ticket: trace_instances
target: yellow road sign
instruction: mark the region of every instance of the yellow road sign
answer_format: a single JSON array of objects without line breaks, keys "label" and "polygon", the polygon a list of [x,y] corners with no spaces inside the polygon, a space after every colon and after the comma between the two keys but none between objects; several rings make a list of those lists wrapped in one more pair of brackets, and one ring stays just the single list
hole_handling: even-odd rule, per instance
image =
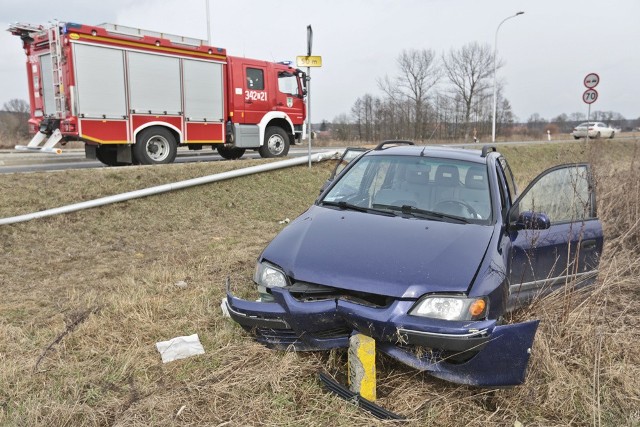
[{"label": "yellow road sign", "polygon": [[321,56],[297,56],[296,59],[296,63],[298,67],[322,67],[322,60]]}]

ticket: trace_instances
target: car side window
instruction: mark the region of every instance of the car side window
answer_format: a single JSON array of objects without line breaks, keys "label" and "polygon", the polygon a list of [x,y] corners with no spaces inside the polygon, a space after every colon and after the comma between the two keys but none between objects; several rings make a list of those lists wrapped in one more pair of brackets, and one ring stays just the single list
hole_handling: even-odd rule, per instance
[{"label": "car side window", "polygon": [[503,213],[508,206],[509,206],[507,193],[504,175],[502,168],[498,165],[496,165],[496,174],[498,178],[498,186],[500,198],[500,204],[501,210]]},{"label": "car side window", "polygon": [[519,202],[519,212],[543,212],[548,216],[551,223],[568,222],[584,220],[595,218],[596,213],[593,192],[590,183],[590,175],[587,165],[570,165],[550,169],[538,177],[527,189],[523,194]]},{"label": "car side window", "polygon": [[246,71],[247,88],[251,90],[264,90],[264,75],[263,70],[254,68],[247,68]]},{"label": "car side window", "polygon": [[499,160],[499,164],[504,174],[506,184],[508,192],[509,198],[509,205],[514,202],[517,196],[517,186],[515,182],[514,176],[505,158],[500,156]]}]

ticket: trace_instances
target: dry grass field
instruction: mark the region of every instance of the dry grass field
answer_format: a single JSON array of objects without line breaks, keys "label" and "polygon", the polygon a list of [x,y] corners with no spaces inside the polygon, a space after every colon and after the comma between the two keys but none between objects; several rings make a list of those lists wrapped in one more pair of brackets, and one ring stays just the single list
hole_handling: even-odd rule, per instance
[{"label": "dry grass field", "polygon": [[[296,167],[0,228],[0,426],[49,426],[386,425],[324,390],[316,374],[323,369],[343,381],[346,370],[346,351],[297,353],[271,351],[253,342],[238,326],[222,316],[219,307],[227,275],[238,289],[248,289],[257,255],[284,226],[278,221],[300,215],[314,199],[333,166],[327,162],[312,167]],[[378,404],[409,419],[405,425],[474,426],[635,426],[640,425],[640,286],[640,141],[610,141],[585,144],[560,144],[501,148],[523,184],[550,165],[585,160],[594,164],[597,177],[599,213],[607,238],[597,285],[587,292],[562,293],[534,303],[530,308],[514,314],[516,320],[541,318],[526,384],[510,389],[482,389],[453,385],[415,371],[380,355],[378,359]],[[258,164],[263,160],[236,161],[5,175],[0,176],[0,217],[16,215],[136,189]],[[198,332],[206,354],[163,365],[154,343]]]}]

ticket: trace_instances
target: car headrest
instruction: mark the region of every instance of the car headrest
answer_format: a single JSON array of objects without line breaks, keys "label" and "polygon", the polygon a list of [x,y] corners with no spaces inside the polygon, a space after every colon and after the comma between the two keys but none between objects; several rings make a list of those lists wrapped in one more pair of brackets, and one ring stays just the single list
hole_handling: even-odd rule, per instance
[{"label": "car headrest", "polygon": [[425,185],[429,183],[430,166],[419,166],[411,165],[406,168],[405,176],[406,182],[413,184],[418,184]]},{"label": "car headrest", "polygon": [[447,186],[456,186],[460,184],[459,175],[459,171],[457,167],[453,165],[439,165],[436,170],[436,172],[434,180],[436,184]]},{"label": "car headrest", "polygon": [[487,188],[486,168],[478,166],[469,168],[466,174],[465,181],[465,187],[472,189],[483,189]]}]

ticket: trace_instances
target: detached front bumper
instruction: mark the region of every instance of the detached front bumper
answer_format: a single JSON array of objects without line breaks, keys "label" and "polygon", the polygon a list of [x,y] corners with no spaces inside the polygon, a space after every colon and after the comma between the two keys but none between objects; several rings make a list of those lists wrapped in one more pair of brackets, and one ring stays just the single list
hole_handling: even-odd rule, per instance
[{"label": "detached front bumper", "polygon": [[305,302],[297,300],[285,289],[271,289],[275,302],[248,301],[233,296],[227,282],[227,297],[223,302],[223,307],[232,319],[255,336],[256,340],[270,348],[299,350],[325,350],[349,346],[349,337],[354,330],[374,338],[380,351],[410,366],[451,382],[480,386],[510,386],[520,384],[524,381],[533,340],[539,321],[532,321],[520,324],[497,326],[494,320],[469,322],[457,322],[423,318],[406,314],[415,302],[398,300],[383,308],[362,305],[342,299]]}]

